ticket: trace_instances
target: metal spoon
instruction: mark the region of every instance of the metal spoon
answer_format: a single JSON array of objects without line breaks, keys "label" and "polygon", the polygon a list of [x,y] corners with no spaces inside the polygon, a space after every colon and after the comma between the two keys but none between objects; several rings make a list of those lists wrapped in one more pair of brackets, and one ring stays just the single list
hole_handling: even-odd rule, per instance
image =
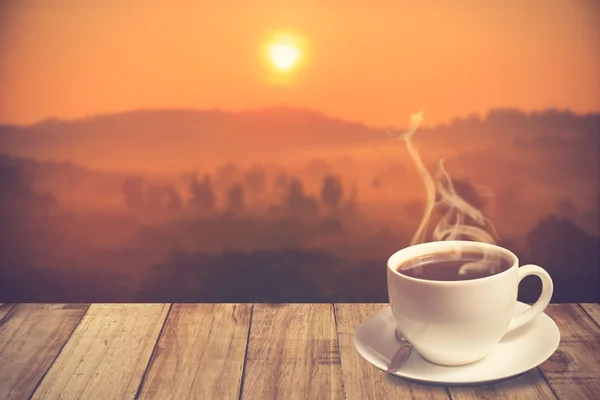
[{"label": "metal spoon", "polygon": [[404,338],[400,332],[396,328],[395,333],[396,339],[399,341],[400,347],[392,359],[387,369],[387,372],[392,374],[399,371],[399,370],[409,357],[412,351],[412,345]]}]

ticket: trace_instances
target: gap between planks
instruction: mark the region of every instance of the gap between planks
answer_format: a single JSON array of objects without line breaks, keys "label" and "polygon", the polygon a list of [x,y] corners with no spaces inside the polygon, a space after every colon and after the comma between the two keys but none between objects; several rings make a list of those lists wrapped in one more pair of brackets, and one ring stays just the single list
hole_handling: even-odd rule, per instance
[{"label": "gap between planks", "polygon": [[61,354],[64,348],[69,341],[73,334],[73,333],[77,328],[89,310],[90,304],[86,304],[85,310],[76,323],[66,339],[53,359],[44,373],[40,378],[31,392],[29,399],[31,399],[38,388],[50,370],[52,366]]},{"label": "gap between planks", "polygon": [[334,311],[331,303],[294,303],[278,304],[256,303],[252,315],[252,327],[247,347],[246,365],[242,398],[247,399],[279,398],[292,399],[344,399],[341,381],[342,375],[338,348],[336,328],[334,324]]},{"label": "gap between planks", "polygon": [[87,312],[73,331],[71,336],[32,396],[33,399],[66,398],[134,398],[142,375],[145,370],[168,310],[168,304],[93,304],[88,308]]},{"label": "gap between planks", "polygon": [[238,400],[242,400],[243,396],[244,385],[245,379],[247,362],[248,352],[248,344],[250,340],[250,335],[252,327],[252,323],[254,314],[254,303],[252,303],[250,314],[250,318],[248,326],[246,344],[243,366],[242,367],[242,373],[239,392]]},{"label": "gap between planks", "polygon": [[61,353],[64,347],[86,313],[90,305],[85,304],[32,304],[24,303],[14,305],[4,317],[0,326],[0,388],[0,396],[4,399],[14,399],[29,398],[39,385]]},{"label": "gap between planks", "polygon": [[158,336],[153,357],[147,367],[145,378],[136,396],[140,399],[218,398],[227,399],[239,399],[242,374],[247,344],[251,310],[251,304],[205,303],[174,304],[161,332]]},{"label": "gap between planks", "polygon": [[8,316],[13,308],[15,307],[15,305],[10,303],[1,303],[0,306],[0,325],[2,325],[3,324],[5,319],[9,318]]},{"label": "gap between planks", "polygon": [[155,357],[158,344],[163,333],[165,327],[170,315],[171,311],[173,307],[173,303],[169,303],[169,308],[166,315],[152,352],[142,376],[135,395],[135,399],[139,398],[141,391],[151,365]]},{"label": "gap between planks", "polygon": [[578,303],[579,307],[581,307],[586,314],[594,321],[599,328],[600,328],[600,305],[597,303]]}]

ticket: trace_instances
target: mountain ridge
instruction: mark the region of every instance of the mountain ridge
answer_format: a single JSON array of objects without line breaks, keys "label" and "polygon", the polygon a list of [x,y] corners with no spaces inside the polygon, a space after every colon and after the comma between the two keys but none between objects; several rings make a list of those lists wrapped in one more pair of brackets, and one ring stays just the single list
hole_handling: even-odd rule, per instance
[{"label": "mountain ridge", "polygon": [[[384,144],[389,138],[387,130],[333,118],[317,111],[288,107],[272,107],[263,109],[235,112],[216,110],[170,109],[125,111],[120,113],[91,116],[74,120],[48,119],[30,126],[0,125],[0,153],[43,160],[72,161],[85,166],[105,168],[130,168],[187,169],[197,166],[211,165],[224,158],[244,163],[268,159],[274,161],[334,154],[339,156],[357,149],[367,149]],[[600,133],[600,114],[576,114],[569,110],[550,109],[529,113],[516,109],[493,109],[484,117],[474,115],[464,118],[457,118],[450,123],[433,126],[424,125],[418,139],[431,148],[452,146],[456,143],[484,141],[492,144],[501,141],[529,140],[536,137],[578,137]]]},{"label": "mountain ridge", "polygon": [[[181,108],[177,107],[169,108],[145,108],[133,109],[116,112],[96,113],[74,118],[49,117],[30,124],[0,123],[0,129],[9,127],[18,128],[50,127],[63,124],[78,123],[87,123],[107,119],[141,115],[147,115],[155,113],[164,114],[190,114],[220,116],[238,116],[262,114],[266,116],[275,113],[284,113],[302,115],[367,127],[371,129],[386,129],[391,126],[378,126],[334,116],[310,108],[287,106],[269,106],[265,107],[242,110],[229,110],[217,108]],[[537,110],[527,111],[512,107],[495,107],[482,114],[472,113],[461,116],[457,116],[447,123],[442,123],[432,126],[433,129],[452,124],[458,121],[472,120],[476,119],[482,121],[509,116],[534,119],[553,116],[557,118],[570,119],[583,118],[600,120],[600,112],[577,113],[567,107],[562,109],[551,107]],[[409,115],[404,118],[408,121]]]}]

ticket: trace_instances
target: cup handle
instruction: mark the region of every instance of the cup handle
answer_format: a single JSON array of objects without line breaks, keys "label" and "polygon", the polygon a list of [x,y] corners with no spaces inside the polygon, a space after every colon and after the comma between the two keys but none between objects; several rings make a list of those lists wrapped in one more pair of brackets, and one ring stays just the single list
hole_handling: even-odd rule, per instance
[{"label": "cup handle", "polygon": [[551,277],[544,269],[536,265],[531,264],[522,266],[518,270],[518,283],[520,283],[523,278],[530,275],[536,275],[542,280],[542,291],[540,296],[530,309],[512,318],[507,331],[513,330],[530,322],[536,317],[543,312],[550,302],[553,292],[553,283]]}]

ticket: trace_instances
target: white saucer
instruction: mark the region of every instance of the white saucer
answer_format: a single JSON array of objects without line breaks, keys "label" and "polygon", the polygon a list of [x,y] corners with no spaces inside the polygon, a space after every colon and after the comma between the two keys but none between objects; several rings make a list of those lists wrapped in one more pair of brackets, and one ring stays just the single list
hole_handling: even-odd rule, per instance
[{"label": "white saucer", "polygon": [[[397,376],[418,382],[448,385],[469,385],[493,382],[515,376],[534,368],[549,358],[556,350],[560,341],[560,333],[554,321],[544,313],[540,315],[532,322],[505,335],[492,352],[482,360],[472,364],[456,367],[446,367],[430,363],[422,358],[415,349],[411,349],[406,359],[399,363],[397,359],[403,359],[409,348],[399,351],[403,346],[395,334],[396,324],[390,307],[387,307],[362,322],[355,332],[354,343],[359,354],[376,367]],[[531,307],[518,301],[514,310],[514,315],[520,314]],[[395,365],[389,368],[396,355]]]}]

